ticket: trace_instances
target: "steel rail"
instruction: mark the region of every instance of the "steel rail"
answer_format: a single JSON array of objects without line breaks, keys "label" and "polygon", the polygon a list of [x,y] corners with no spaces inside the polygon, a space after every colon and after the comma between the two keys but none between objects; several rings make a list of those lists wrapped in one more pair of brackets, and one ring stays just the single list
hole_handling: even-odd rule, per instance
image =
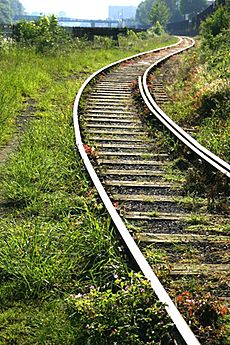
[{"label": "steel rail", "polygon": [[172,320],[184,341],[188,345],[199,345],[199,342],[178,310],[172,300],[155,274],[126,227],[113,205],[89,159],[85,151],[81,137],[78,113],[80,99],[84,90],[93,79],[103,72],[121,63],[147,54],[156,52],[170,48],[179,44],[183,41],[181,37],[178,43],[165,47],[134,55],[130,57],[120,60],[102,68],[91,75],[82,85],[75,99],[73,113],[74,126],[76,142],[80,155],[91,178],[98,192],[101,199],[110,215],[112,220],[126,245],[137,264],[144,275],[149,281],[159,300],[163,303],[168,314]]},{"label": "steel rail", "polygon": [[[158,66],[161,63],[175,54],[171,53],[164,57],[159,60],[150,66],[144,73],[143,77],[139,76],[138,80],[139,88],[140,92],[145,103],[149,109],[161,122],[166,127],[181,141],[203,160],[210,164],[213,167],[224,174],[230,177],[230,165],[226,162],[217,156],[200,144],[191,136],[179,126],[169,117],[167,116],[154,100],[149,90],[147,82],[148,76],[152,70]],[[190,48],[195,44],[194,40],[190,38],[192,41],[191,45],[182,49],[176,53],[182,52]]]}]

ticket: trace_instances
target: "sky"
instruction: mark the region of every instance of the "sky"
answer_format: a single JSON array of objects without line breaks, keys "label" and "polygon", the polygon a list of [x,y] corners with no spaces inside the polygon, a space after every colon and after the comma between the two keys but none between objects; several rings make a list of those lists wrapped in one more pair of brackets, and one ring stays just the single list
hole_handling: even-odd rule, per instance
[{"label": "sky", "polygon": [[20,0],[20,1],[25,9],[25,11],[29,13],[34,12],[55,14],[59,14],[60,11],[64,11],[67,16],[75,18],[84,19],[106,19],[108,16],[108,5],[121,6],[119,5],[128,6],[137,6],[143,0],[38,0],[40,1],[32,0]]}]

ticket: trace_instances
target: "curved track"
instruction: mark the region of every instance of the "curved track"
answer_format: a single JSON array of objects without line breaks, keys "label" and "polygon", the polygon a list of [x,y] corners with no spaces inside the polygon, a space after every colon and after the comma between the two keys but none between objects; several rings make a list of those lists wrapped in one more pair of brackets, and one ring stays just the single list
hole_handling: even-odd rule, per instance
[{"label": "curved track", "polygon": [[[102,69],[94,74],[84,83],[75,100],[74,113],[74,121],[76,137],[76,142],[87,169],[106,207],[131,254],[144,274],[150,281],[152,286],[160,301],[166,304],[166,309],[175,324],[186,344],[196,345],[198,342],[147,262],[139,249],[150,243],[154,243],[156,247],[163,247],[170,259],[173,267],[171,273],[174,282],[180,286],[180,279],[197,276],[201,279],[213,281],[218,294],[228,297],[228,287],[227,280],[223,281],[228,272],[230,267],[228,259],[229,239],[224,231],[217,230],[225,227],[228,220],[226,216],[203,214],[199,209],[204,206],[205,200],[192,207],[186,203],[180,181],[172,181],[172,177],[168,179],[168,172],[169,160],[168,153],[159,146],[158,137],[149,134],[132,97],[133,92],[132,87],[139,77],[139,87],[145,103],[157,118],[161,115],[164,121],[185,140],[194,145],[194,140],[182,131],[166,117],[154,102],[148,90],[147,76],[154,64],[193,46],[194,41],[185,37],[176,45],[141,54],[118,62]],[[192,145],[202,159],[213,160],[215,169],[220,165],[220,171],[229,176],[229,166],[205,150],[199,146]],[[97,81],[84,96],[86,104],[79,115],[79,103],[85,89],[95,77]],[[79,118],[84,135],[84,144],[83,146],[80,131]],[[191,226],[195,221],[201,224],[200,230]],[[210,233],[204,226],[207,222],[211,224]],[[139,248],[134,240],[139,242]],[[226,251],[223,256],[223,247]],[[212,260],[213,254],[216,260]]]}]

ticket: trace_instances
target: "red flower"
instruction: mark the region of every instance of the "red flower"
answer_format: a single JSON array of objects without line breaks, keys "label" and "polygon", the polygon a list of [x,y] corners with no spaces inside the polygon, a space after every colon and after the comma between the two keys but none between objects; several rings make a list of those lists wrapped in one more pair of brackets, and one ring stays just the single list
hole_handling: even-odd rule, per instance
[{"label": "red flower", "polygon": [[87,154],[92,157],[96,158],[96,153],[95,148],[88,146],[90,145],[84,144],[83,145],[84,149]]}]

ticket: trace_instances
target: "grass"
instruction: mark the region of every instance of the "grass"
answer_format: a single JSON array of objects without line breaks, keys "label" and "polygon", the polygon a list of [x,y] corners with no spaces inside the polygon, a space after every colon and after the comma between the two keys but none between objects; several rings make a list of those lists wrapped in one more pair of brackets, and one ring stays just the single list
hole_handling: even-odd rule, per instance
[{"label": "grass", "polygon": [[[228,79],[229,71],[225,64],[229,64],[229,54],[226,49],[226,41],[223,34],[222,42],[212,51],[208,50],[204,51],[201,45],[204,39],[202,35],[196,47],[187,53],[169,60],[158,72],[164,81],[167,94],[172,101],[161,105],[166,114],[187,131],[191,130],[191,135],[203,146],[227,162],[229,162],[230,131],[228,114],[229,112],[229,84]],[[177,140],[168,134],[163,139],[169,148],[173,162],[173,168],[181,171],[175,175],[178,181],[181,177],[184,182],[185,190],[192,196],[197,196],[206,197],[208,200],[207,208],[211,211],[215,211],[227,213],[229,206],[227,197],[228,189],[228,181],[225,175],[215,171],[207,164],[201,164],[188,149]],[[167,180],[171,179],[170,168],[167,174]]]},{"label": "grass", "polygon": [[[210,71],[208,64],[201,61],[199,48],[196,48],[184,56],[179,58],[180,64],[174,64],[174,72],[177,77],[170,84],[167,88],[168,94],[173,101],[173,105],[170,103],[164,105],[165,112],[176,122],[182,126],[189,127],[196,126],[196,131],[195,136],[198,141],[208,149],[223,159],[229,161],[229,141],[230,123],[227,115],[229,111],[229,102],[227,94],[229,94],[229,84],[225,77],[220,78],[218,75],[219,70],[218,65]],[[223,51],[223,59],[229,61],[228,55],[227,57]],[[170,67],[172,62],[168,62]]]},{"label": "grass", "polygon": [[[71,101],[73,101],[73,96],[86,76],[103,66],[112,62],[133,54],[146,50],[153,49],[175,42],[176,38],[166,37],[146,40],[137,39],[135,44],[131,42],[127,47],[127,39],[123,38],[120,39],[120,49],[112,46],[103,49],[103,39],[98,49],[98,44],[96,40],[94,45],[89,45],[87,42],[79,43],[71,50],[66,52],[43,56],[35,53],[34,49],[19,49],[13,46],[8,49],[2,49],[0,54],[1,58],[0,65],[0,104],[1,108],[0,127],[0,145],[5,145],[16,130],[17,124],[17,116],[26,109],[28,99],[34,99],[35,101],[39,98],[39,105],[36,105],[37,111],[36,115],[42,116],[47,109],[53,105],[47,102],[45,96],[42,101],[40,96],[42,91],[46,94],[52,91],[53,95],[53,100],[57,99],[63,91],[63,86],[60,86],[60,79],[64,79],[67,94],[71,92]],[[57,88],[55,96],[53,88],[50,89],[50,85],[53,81],[57,82],[55,86]],[[75,90],[71,89],[70,85],[75,84]],[[63,101],[60,108],[64,109]]]},{"label": "grass", "polygon": [[[13,46],[1,51],[1,82],[2,88],[1,145],[7,144],[17,130],[18,115],[24,116],[33,99],[33,115],[20,137],[18,151],[12,154],[6,164],[0,167],[1,182],[0,189],[0,210],[1,214],[0,229],[0,295],[1,325],[0,344],[80,344],[76,335],[76,327],[84,329],[86,339],[90,335],[82,321],[70,316],[68,305],[69,295],[87,294],[92,285],[103,291],[114,288],[115,276],[124,277],[126,285],[131,283],[128,262],[123,262],[113,228],[83,167],[75,147],[72,117],[72,110],[75,94],[86,77],[99,68],[113,61],[137,52],[141,47],[120,48],[112,47],[103,49],[84,43],[83,48],[66,51],[60,51],[54,55],[43,55],[36,53],[31,49],[25,49]],[[152,49],[166,43],[164,38],[154,41],[150,40],[145,49]],[[154,294],[149,289],[146,297],[151,295],[151,301],[155,300]],[[135,328],[136,343],[142,344]],[[136,312],[131,303],[130,310],[134,318]],[[176,40],[169,37],[167,44]],[[123,291],[123,285],[118,288]]]}]

